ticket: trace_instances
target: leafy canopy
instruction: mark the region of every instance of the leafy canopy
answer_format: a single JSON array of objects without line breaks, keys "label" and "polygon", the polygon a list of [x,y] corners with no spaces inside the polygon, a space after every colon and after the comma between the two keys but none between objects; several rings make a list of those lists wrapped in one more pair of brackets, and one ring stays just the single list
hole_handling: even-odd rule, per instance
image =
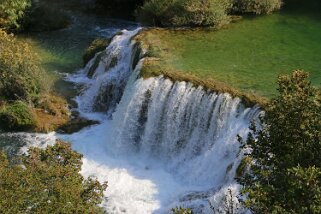
[{"label": "leafy canopy", "polygon": [[6,101],[22,100],[29,101],[34,96],[40,93],[41,87],[40,80],[42,79],[41,74],[42,71],[38,64],[38,58],[36,54],[32,51],[29,45],[16,39],[12,34],[8,34],[3,30],[0,29],[0,101],[2,97]]},{"label": "leafy canopy", "polygon": [[16,165],[9,163],[4,153],[0,153],[0,210],[4,213],[84,213],[105,213],[98,205],[102,202],[103,192],[107,187],[106,183],[100,184],[96,179],[92,178],[85,179],[79,173],[82,163],[81,159],[82,155],[72,150],[70,145],[58,140],[54,146],[49,146],[44,150],[37,148],[30,148],[28,156],[23,156]]},{"label": "leafy canopy", "polygon": [[25,12],[31,5],[31,0],[0,0],[0,28],[10,29],[13,28],[18,28],[20,27],[19,20],[25,16]]},{"label": "leafy canopy", "polygon": [[302,71],[296,71],[290,76],[280,76],[278,80],[279,86],[278,90],[280,94],[270,104],[267,108],[265,116],[262,117],[262,127],[258,130],[254,124],[251,128],[252,132],[244,143],[244,147],[252,151],[247,155],[253,160],[249,168],[251,169],[239,180],[245,187],[243,193],[248,196],[244,205],[255,213],[321,213],[321,113],[321,89],[313,87],[308,79],[308,74]]}]

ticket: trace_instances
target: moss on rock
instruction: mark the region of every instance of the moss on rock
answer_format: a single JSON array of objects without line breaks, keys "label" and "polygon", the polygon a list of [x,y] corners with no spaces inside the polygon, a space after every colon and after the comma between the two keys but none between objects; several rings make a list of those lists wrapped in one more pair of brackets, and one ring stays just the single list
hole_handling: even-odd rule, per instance
[{"label": "moss on rock", "polygon": [[71,120],[67,123],[59,127],[57,131],[60,133],[67,134],[71,134],[79,131],[86,127],[87,127],[98,124],[100,123],[98,121],[90,120],[89,120],[85,118],[79,117]]},{"label": "moss on rock", "polygon": [[111,39],[101,38],[97,38],[99,39],[95,39],[89,46],[85,52],[84,57],[83,55],[83,60],[85,66],[93,57],[94,57],[96,53],[100,52],[106,49],[106,48],[109,44],[111,41]]}]

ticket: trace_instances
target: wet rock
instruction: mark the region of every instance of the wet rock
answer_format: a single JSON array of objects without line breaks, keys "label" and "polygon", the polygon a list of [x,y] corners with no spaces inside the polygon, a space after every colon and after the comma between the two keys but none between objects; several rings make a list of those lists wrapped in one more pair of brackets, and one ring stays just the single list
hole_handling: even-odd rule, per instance
[{"label": "wet rock", "polygon": [[77,114],[74,114],[76,117],[72,119],[67,123],[59,127],[57,131],[58,133],[67,134],[71,134],[79,131],[86,127],[88,127],[94,125],[99,124],[99,121],[92,120],[88,120],[88,119],[81,117],[75,115]]}]

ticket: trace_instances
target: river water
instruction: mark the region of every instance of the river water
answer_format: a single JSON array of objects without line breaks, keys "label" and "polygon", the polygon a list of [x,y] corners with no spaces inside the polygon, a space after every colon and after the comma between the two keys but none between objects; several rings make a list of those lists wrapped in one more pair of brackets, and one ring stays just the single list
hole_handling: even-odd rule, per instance
[{"label": "river water", "polygon": [[[58,137],[69,142],[76,150],[84,155],[81,173],[85,176],[95,176],[101,181],[109,181],[102,206],[110,213],[148,214],[153,213],[170,213],[170,209],[177,206],[190,207],[196,213],[225,213],[231,201],[236,213],[246,212],[240,207],[237,196],[240,187],[235,181],[236,170],[244,152],[240,150],[236,135],[247,136],[250,121],[257,119],[260,111],[257,107],[246,108],[238,98],[233,98],[227,94],[218,94],[184,82],[173,82],[161,76],[145,79],[138,77],[143,60],[133,67],[135,51],[132,39],[141,29],[134,24],[121,22],[112,26],[89,23],[77,22],[73,27],[52,34],[54,35],[76,33],[75,28],[90,32],[87,35],[110,37],[117,31],[122,30],[122,34],[116,35],[108,48],[104,51],[99,64],[92,78],[86,76],[95,59],[91,60],[87,66],[74,72],[59,71],[64,73],[65,80],[71,82],[74,87],[82,89],[75,98],[81,115],[90,119],[98,120],[102,124],[91,126],[71,135],[24,133],[1,134],[0,144],[12,154],[25,152],[29,146],[44,147],[49,144],[53,144]],[[65,49],[72,54],[72,49],[68,48],[70,38],[66,38]],[[77,40],[74,45],[82,43]],[[115,59],[117,64],[111,65]],[[50,34],[40,36],[44,38]],[[64,37],[60,35],[60,41]]]}]

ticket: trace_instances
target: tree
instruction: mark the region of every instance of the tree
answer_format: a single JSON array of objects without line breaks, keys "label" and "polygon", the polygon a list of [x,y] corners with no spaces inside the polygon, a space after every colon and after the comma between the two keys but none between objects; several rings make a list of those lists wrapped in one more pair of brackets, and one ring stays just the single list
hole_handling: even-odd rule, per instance
[{"label": "tree", "polygon": [[24,100],[29,102],[33,97],[38,95],[42,88],[41,81],[42,77],[42,70],[39,65],[38,61],[39,59],[38,55],[34,53],[29,45],[15,38],[12,34],[8,34],[4,31],[0,29],[0,93],[0,97],[6,101]]},{"label": "tree", "polygon": [[16,164],[9,163],[4,153],[0,153],[0,210],[4,213],[98,213],[104,213],[103,209],[97,206],[102,202],[103,192],[107,187],[106,183],[100,184],[96,179],[92,178],[85,179],[79,173],[82,163],[81,159],[82,155],[72,150],[70,145],[58,140],[54,146],[49,146],[44,150],[37,148],[30,148],[29,155],[21,157]]},{"label": "tree", "polygon": [[19,20],[25,15],[25,11],[31,6],[31,0],[0,0],[0,28],[10,29],[13,28],[18,28],[20,27]]},{"label": "tree", "polygon": [[279,96],[272,100],[266,110],[265,116],[261,118],[262,127],[258,128],[254,125],[250,126],[252,131],[245,142],[241,140],[244,148],[251,152],[247,155],[253,160],[250,166],[250,170],[240,179],[240,183],[244,185],[243,194],[247,196],[247,200],[243,204],[254,213],[321,213],[321,207],[321,113],[321,90],[312,86],[310,81],[308,81],[308,74],[302,71],[296,71],[290,76],[280,76],[278,80],[279,86]]}]

